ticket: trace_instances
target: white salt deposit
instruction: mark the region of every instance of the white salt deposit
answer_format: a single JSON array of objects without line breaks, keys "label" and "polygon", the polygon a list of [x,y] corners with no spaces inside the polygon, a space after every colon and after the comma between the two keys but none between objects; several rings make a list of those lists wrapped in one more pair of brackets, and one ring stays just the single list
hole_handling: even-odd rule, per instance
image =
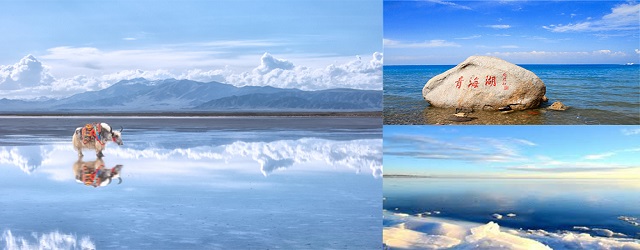
[{"label": "white salt deposit", "polygon": [[[600,249],[604,250],[615,249],[631,249],[640,250],[640,240],[629,238],[614,238],[593,236],[586,233],[562,232],[554,233],[543,230],[531,230],[501,229],[497,223],[493,222],[482,224],[449,220],[434,217],[422,218],[414,216],[406,216],[384,211],[383,216],[385,221],[391,221],[398,224],[385,227],[383,231],[383,243],[391,249]],[[605,234],[611,232],[612,237],[618,234],[607,229],[598,229]],[[573,227],[582,230],[590,230],[586,227]]]},{"label": "white salt deposit", "polygon": [[610,230],[606,229],[597,228],[593,228],[592,231],[593,232],[597,235],[600,236],[608,237],[612,237],[614,234],[614,232]]},{"label": "white salt deposit", "polygon": [[471,235],[466,236],[464,243],[457,247],[460,249],[529,249],[533,250],[540,249],[552,249],[547,246],[536,241],[508,233],[500,231],[500,228],[498,224],[494,222],[489,222],[488,224],[478,227],[470,229]]},{"label": "white salt deposit", "polygon": [[640,226],[640,221],[639,223],[638,218],[634,217],[626,216],[619,216],[618,219],[626,222],[634,226]]},{"label": "white salt deposit", "polygon": [[589,227],[579,226],[574,226],[573,229],[576,230],[586,231],[590,231],[590,228]]},{"label": "white salt deposit", "polygon": [[614,232],[613,236],[616,237],[626,237],[628,236],[622,233],[620,233]]},{"label": "white salt deposit", "polygon": [[445,236],[431,235],[411,230],[400,229],[400,228],[387,227],[383,229],[384,244],[388,247],[406,249],[439,249],[450,248],[459,244],[461,240]]},{"label": "white salt deposit", "polygon": [[493,218],[497,219],[501,219],[504,217],[501,215],[496,213],[492,215]]},{"label": "white salt deposit", "polygon": [[440,214],[440,211],[426,211],[426,212],[415,214],[419,217],[424,217],[433,215],[437,215]]},{"label": "white salt deposit", "polygon": [[638,219],[638,218],[627,216],[619,216],[618,219],[625,221],[637,221]]},{"label": "white salt deposit", "polygon": [[585,233],[573,233],[569,232],[553,233],[546,232],[543,230],[531,230],[520,235],[521,236],[536,240],[549,246],[554,249],[597,249],[601,250],[618,249],[627,249],[640,250],[640,240],[628,238],[611,238],[595,236]]},{"label": "white salt deposit", "polygon": [[510,217],[516,217],[516,214],[514,213],[509,213],[505,216]]}]

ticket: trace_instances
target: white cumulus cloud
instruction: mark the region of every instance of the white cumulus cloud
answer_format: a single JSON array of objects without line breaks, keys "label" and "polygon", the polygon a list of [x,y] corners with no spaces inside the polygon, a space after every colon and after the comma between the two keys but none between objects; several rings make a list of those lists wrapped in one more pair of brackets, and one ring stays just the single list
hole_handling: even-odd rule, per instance
[{"label": "white cumulus cloud", "polygon": [[[151,80],[159,80],[172,78],[193,80],[204,82],[216,81],[239,86],[269,86],[281,88],[295,88],[305,90],[318,90],[336,88],[375,89],[382,89],[382,75],[383,53],[376,52],[368,59],[357,56],[351,60],[344,63],[335,63],[322,67],[309,67],[295,64],[294,62],[265,53],[260,58],[260,63],[252,69],[243,71],[233,70],[228,67],[208,69],[204,67],[196,67],[179,71],[172,71],[164,69],[145,70],[141,69],[125,69],[97,76],[79,75],[63,78],[55,78],[49,71],[50,67],[43,64],[31,55],[27,56],[14,65],[0,66],[0,91],[0,98],[19,99],[31,99],[43,97],[54,98],[60,98],[83,92],[104,89],[121,80],[129,80],[142,77]],[[75,48],[57,47],[47,58],[56,61],[55,55],[66,55],[72,54],[78,58],[74,63],[94,66],[101,69],[104,65],[90,58],[98,57],[105,54],[94,48]],[[186,62],[194,58],[184,58]],[[161,60],[165,57],[160,56],[157,60]],[[143,52],[148,54],[153,52]]]},{"label": "white cumulus cloud", "polygon": [[49,85],[54,81],[54,77],[49,73],[49,69],[45,66],[32,55],[27,55],[14,65],[5,65],[7,66],[0,65],[0,90],[16,90],[26,88],[35,87],[43,85]]},{"label": "white cumulus cloud", "polygon": [[283,59],[279,59],[274,57],[270,54],[269,53],[265,53],[261,58],[261,64],[256,68],[253,70],[262,73],[267,73],[277,69],[284,70],[290,70],[294,68],[294,67],[293,63]]},{"label": "white cumulus cloud", "polygon": [[382,89],[382,63],[383,57],[382,53],[377,52],[367,61],[358,56],[356,59],[344,64],[331,64],[323,68],[310,68],[302,66],[297,66],[286,60],[276,58],[266,52],[262,57],[260,65],[251,71],[227,75],[225,81],[236,86],[270,86],[282,88],[295,88],[305,90],[316,90],[332,88],[378,89]]}]

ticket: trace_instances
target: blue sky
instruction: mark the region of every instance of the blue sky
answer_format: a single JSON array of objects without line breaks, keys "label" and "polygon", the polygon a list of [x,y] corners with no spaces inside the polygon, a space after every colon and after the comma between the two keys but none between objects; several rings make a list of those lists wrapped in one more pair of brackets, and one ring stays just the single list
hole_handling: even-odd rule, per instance
[{"label": "blue sky", "polygon": [[640,178],[640,129],[636,126],[384,126],[383,136],[384,164],[384,174],[410,174],[444,176],[492,177],[535,177],[568,178]]},{"label": "blue sky", "polygon": [[[110,85],[113,81],[140,76],[150,78],[178,78],[226,81],[239,85],[256,85],[264,79],[254,75],[252,70],[260,66],[285,72],[274,72],[272,77],[298,80],[282,87],[315,89],[307,78],[339,73],[325,69],[331,65],[349,72],[333,84],[339,87],[350,87],[347,82],[361,81],[355,88],[382,88],[380,73],[375,64],[381,63],[382,53],[382,2],[373,0],[292,1],[288,0],[272,1],[245,0],[239,1],[170,0],[164,1],[6,1],[2,3],[0,22],[4,24],[0,28],[0,90],[4,81],[19,81],[20,74],[44,75],[39,83],[22,83],[23,87],[46,87],[50,91],[58,91],[61,95],[81,90],[92,90]],[[15,96],[34,97],[36,93],[14,92]],[[18,68],[30,68],[32,72],[24,73]],[[293,65],[286,69],[278,65]],[[25,57],[33,54],[33,59]]]},{"label": "blue sky", "polygon": [[640,56],[640,3],[623,1],[460,1],[427,0],[423,1],[384,1],[384,41],[385,65],[432,64],[457,64],[472,55],[493,55],[517,63],[551,63],[555,64],[574,63],[638,63]]}]

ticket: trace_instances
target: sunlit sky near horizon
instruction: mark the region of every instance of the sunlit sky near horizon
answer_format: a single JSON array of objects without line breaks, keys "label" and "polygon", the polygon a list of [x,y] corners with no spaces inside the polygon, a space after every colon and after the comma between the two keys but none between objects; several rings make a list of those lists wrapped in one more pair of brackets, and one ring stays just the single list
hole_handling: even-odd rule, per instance
[{"label": "sunlit sky near horizon", "polygon": [[385,126],[383,131],[384,159],[384,175],[404,174],[449,177],[515,177],[538,178],[640,178],[640,128],[635,126],[456,126]]},{"label": "sunlit sky near horizon", "polygon": [[471,55],[487,55],[496,56],[517,64],[619,64],[640,62],[640,3],[633,1],[458,1],[427,0],[423,1],[384,1],[384,39],[385,65],[413,65],[458,64]]},{"label": "sunlit sky near horizon", "polygon": [[333,87],[354,87],[349,83],[358,82],[359,88],[381,89],[382,33],[382,1],[368,0],[293,1],[289,0],[271,1],[244,0],[205,1],[201,0],[137,1],[84,1],[74,0],[54,1],[3,1],[0,31],[0,82],[1,98],[20,99],[67,96],[79,92],[102,89],[120,80],[141,77],[152,79],[179,78],[206,82],[211,81],[226,82],[237,86],[264,85],[269,81],[281,83],[278,87],[316,89],[311,80],[334,77],[333,81],[323,84]]}]

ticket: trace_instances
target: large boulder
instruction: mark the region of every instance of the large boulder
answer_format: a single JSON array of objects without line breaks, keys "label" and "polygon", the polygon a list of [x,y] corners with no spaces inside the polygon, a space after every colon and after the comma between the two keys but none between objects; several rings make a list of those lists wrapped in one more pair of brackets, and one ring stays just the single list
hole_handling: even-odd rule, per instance
[{"label": "large boulder", "polygon": [[496,57],[482,56],[471,56],[463,62],[451,69],[430,79],[424,87],[422,93],[426,101],[435,107],[472,108],[486,110],[496,110],[508,107],[514,110],[520,110],[538,107],[542,101],[546,91],[546,87],[540,78],[530,71]]}]

